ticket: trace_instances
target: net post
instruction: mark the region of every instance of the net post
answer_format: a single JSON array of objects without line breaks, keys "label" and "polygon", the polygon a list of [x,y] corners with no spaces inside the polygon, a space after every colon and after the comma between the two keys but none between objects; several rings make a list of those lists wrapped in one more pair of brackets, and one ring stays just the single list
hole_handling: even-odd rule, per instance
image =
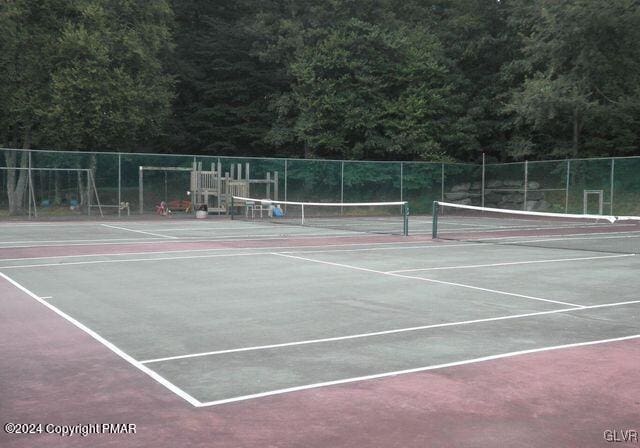
[{"label": "net post", "polygon": [[439,205],[438,201],[434,201],[433,204],[433,218],[432,235],[432,239],[436,239],[437,238],[438,230],[438,221],[439,209]]},{"label": "net post", "polygon": [[233,194],[231,197],[229,213],[231,221],[232,220],[234,220],[234,209],[235,211],[234,204],[234,199]]},{"label": "net post", "polygon": [[305,215],[304,208],[304,204],[302,204],[301,207],[301,225],[304,225]]}]

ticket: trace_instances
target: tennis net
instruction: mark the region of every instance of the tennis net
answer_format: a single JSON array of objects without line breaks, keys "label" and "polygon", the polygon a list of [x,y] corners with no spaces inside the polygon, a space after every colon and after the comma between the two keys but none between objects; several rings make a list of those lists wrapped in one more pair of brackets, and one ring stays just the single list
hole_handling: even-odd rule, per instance
[{"label": "tennis net", "polygon": [[298,202],[250,198],[233,196],[230,210],[232,219],[286,225],[305,226],[329,229],[368,233],[408,235],[408,219],[409,211],[407,202],[378,202],[344,203]]},{"label": "tennis net", "polygon": [[432,236],[439,239],[508,245],[517,245],[558,249],[582,250],[587,251],[632,254],[640,254],[640,216],[618,216],[567,214],[535,212],[489,208],[434,201],[433,210],[433,223]]}]

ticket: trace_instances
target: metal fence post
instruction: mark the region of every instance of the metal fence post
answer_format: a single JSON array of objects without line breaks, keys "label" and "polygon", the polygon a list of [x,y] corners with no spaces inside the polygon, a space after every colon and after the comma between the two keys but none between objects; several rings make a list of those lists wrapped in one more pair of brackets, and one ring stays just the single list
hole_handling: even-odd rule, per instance
[{"label": "metal fence post", "polygon": [[341,198],[340,200],[342,204],[344,201],[344,161],[341,161]]},{"label": "metal fence post", "polygon": [[[344,204],[344,161],[341,161],[341,175],[340,179],[341,191],[340,202]],[[342,216],[343,213],[343,208],[341,205],[340,212]]]},{"label": "metal fence post", "polygon": [[288,179],[288,159],[285,159],[284,162],[284,200],[286,203],[287,199],[287,193],[288,187],[287,183]]},{"label": "metal fence post", "polygon": [[143,187],[144,189],[143,182],[143,170],[141,165],[139,168],[139,214],[143,215],[143,196],[144,198],[143,191]]},{"label": "metal fence post", "polygon": [[485,186],[486,164],[486,157],[484,151],[482,154],[482,167],[481,184],[482,182],[481,189],[481,206],[484,207],[485,205]]},{"label": "metal fence post", "polygon": [[403,201],[403,162],[400,162],[400,201]]},{"label": "metal fence post", "polygon": [[527,202],[528,182],[528,162],[529,161],[525,160],[524,165],[524,184],[523,205],[523,210],[526,211],[527,209]]},{"label": "metal fence post", "polygon": [[570,182],[570,159],[567,159],[566,177],[565,196],[565,213],[568,213],[569,196]]},{"label": "metal fence post", "polygon": [[117,207],[118,205],[118,217],[122,216],[121,215],[121,202],[122,204],[121,194],[121,153],[118,153],[118,189],[117,193],[118,201]]},{"label": "metal fence post", "polygon": [[611,160],[610,188],[610,215],[614,215],[614,189],[615,167],[615,160],[613,157]]},{"label": "metal fence post", "polygon": [[[30,220],[31,218],[31,201],[34,196],[31,173],[31,152],[28,152],[28,203],[29,201],[28,210],[28,216]],[[16,160],[20,160],[17,158],[16,156]]]},{"label": "metal fence post", "polygon": [[441,165],[441,202],[444,202],[445,181],[445,165],[443,162]]}]

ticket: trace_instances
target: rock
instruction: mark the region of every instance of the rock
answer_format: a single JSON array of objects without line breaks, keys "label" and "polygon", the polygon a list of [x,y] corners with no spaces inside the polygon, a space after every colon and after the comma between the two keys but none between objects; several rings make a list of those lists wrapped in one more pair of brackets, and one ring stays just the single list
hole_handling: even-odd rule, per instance
[{"label": "rock", "polygon": [[502,201],[503,195],[495,192],[490,192],[485,194],[485,203],[492,203],[496,204]]},{"label": "rock", "polygon": [[481,190],[482,188],[482,183],[480,182],[473,182],[471,185],[471,190]]},{"label": "rock", "polygon": [[487,183],[487,188],[489,189],[493,189],[502,187],[504,185],[502,181],[500,180],[492,180]]},{"label": "rock", "polygon": [[532,181],[533,182],[528,182],[528,189],[533,190],[539,189],[540,188],[540,184],[538,182]]},{"label": "rock", "polygon": [[472,201],[471,198],[466,198],[461,200],[455,201],[456,204],[465,205],[471,205]]},{"label": "rock", "polygon": [[453,201],[457,201],[463,199],[469,198],[469,193],[467,192],[454,192],[450,193],[445,193],[445,198],[448,200]]},{"label": "rock", "polygon": [[502,183],[506,186],[509,187],[518,187],[522,186],[522,181],[518,180],[506,180]]},{"label": "rock", "polygon": [[536,211],[546,211],[550,209],[551,205],[547,201],[543,200],[539,201],[537,201]]},{"label": "rock", "polygon": [[527,194],[527,200],[536,201],[538,201],[544,199],[544,192],[538,191],[528,191]]},{"label": "rock", "polygon": [[469,183],[462,183],[464,184],[459,184],[452,187],[451,192],[463,192],[463,191],[467,192],[470,190],[471,184]]},{"label": "rock", "polygon": [[523,199],[524,199],[524,195],[519,193],[513,193],[515,194],[511,194],[505,195],[503,197],[502,202],[507,203],[522,203]]},{"label": "rock", "polygon": [[533,200],[531,201],[526,201],[526,211],[535,211],[538,205],[538,201]]}]

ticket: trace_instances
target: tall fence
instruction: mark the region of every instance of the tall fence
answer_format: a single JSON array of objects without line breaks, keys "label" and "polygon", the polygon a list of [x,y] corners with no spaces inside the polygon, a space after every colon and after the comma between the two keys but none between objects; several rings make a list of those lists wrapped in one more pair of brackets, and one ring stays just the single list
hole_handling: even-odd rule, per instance
[{"label": "tall fence", "polygon": [[[432,201],[437,200],[510,209],[539,210],[576,213],[588,212],[619,215],[640,214],[640,157],[583,159],[495,164],[474,164],[415,162],[374,162],[308,159],[248,158],[208,156],[26,150],[0,149],[0,218],[11,215],[33,215],[37,209],[39,216],[101,213],[122,215],[152,212],[160,202],[189,201],[190,169],[145,171],[141,184],[140,167],[191,168],[200,164],[205,167],[222,165],[222,172],[231,172],[233,167],[249,165],[249,178],[263,179],[277,172],[278,199],[293,201],[353,202],[374,201],[409,201],[412,214],[429,213]],[[254,197],[266,197],[265,183],[254,183],[249,194]],[[128,203],[128,209],[119,206]]]}]

